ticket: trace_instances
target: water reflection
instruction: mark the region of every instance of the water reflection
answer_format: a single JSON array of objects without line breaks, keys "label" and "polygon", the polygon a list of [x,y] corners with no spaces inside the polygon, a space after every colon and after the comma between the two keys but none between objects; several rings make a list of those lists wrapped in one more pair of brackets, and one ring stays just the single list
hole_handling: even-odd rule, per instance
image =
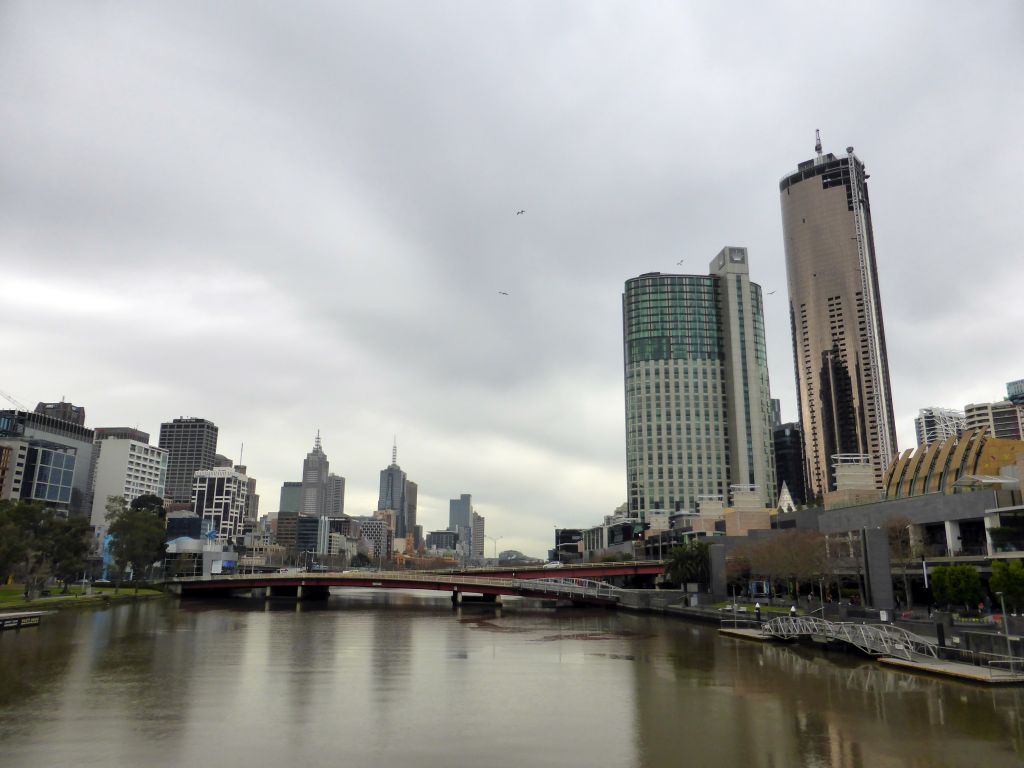
[{"label": "water reflection", "polygon": [[0,742],[5,766],[152,765],[218,764],[251,766],[338,762],[373,767],[409,763],[421,768],[473,766],[776,766],[1018,766],[1022,756],[1022,691],[959,685],[889,669],[858,657],[720,638],[711,627],[652,617],[601,611],[553,611],[525,601],[494,607],[452,607],[446,595],[376,594],[367,590],[297,607],[294,601],[160,602],[53,615],[39,628],[0,635]]}]

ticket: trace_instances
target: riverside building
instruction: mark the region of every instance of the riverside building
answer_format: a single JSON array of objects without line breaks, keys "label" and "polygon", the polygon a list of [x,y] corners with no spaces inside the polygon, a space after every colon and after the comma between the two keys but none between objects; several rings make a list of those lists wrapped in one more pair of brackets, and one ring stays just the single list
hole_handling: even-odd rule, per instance
[{"label": "riverside building", "polygon": [[648,273],[626,281],[623,297],[623,320],[628,516],[642,520],[696,510],[699,497],[713,497],[730,504],[739,489],[747,501],[755,497],[760,506],[771,506],[776,495],[772,437],[772,411],[764,335],[761,287],[749,280],[746,248],[725,247],[711,263],[709,276]]},{"label": "riverside building", "polygon": [[210,421],[200,418],[179,418],[161,424],[158,446],[167,451],[166,496],[174,502],[183,503],[192,501],[193,479],[197,471],[214,469],[218,434],[218,428]]},{"label": "riverside building", "polygon": [[822,153],[820,136],[815,145],[816,154],[779,182],[800,420],[803,435],[809,497],[837,489],[832,457],[853,454],[869,456],[876,487],[881,488],[884,474],[897,451],[886,347],[865,168],[850,146],[843,157]]}]

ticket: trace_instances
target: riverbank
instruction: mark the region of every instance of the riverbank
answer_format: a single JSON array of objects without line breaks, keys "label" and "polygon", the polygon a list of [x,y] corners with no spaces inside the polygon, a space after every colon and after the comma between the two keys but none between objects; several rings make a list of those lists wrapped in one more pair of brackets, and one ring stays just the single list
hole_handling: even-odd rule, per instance
[{"label": "riverbank", "polygon": [[101,607],[117,603],[164,597],[165,593],[159,590],[143,588],[136,593],[132,587],[122,587],[117,593],[113,587],[92,587],[87,595],[81,586],[73,586],[66,595],[60,593],[28,600],[24,600],[24,587],[20,585],[2,585],[0,589],[0,613],[30,610],[36,611],[94,607]]}]

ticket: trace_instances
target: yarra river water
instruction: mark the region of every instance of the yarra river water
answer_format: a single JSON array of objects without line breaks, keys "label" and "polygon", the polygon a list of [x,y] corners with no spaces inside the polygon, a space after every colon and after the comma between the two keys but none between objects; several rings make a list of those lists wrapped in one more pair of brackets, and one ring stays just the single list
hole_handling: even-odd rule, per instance
[{"label": "yarra river water", "polygon": [[323,603],[148,601],[103,610],[62,612],[48,616],[41,627],[0,633],[0,765],[5,768],[67,766],[363,767],[454,768],[546,767],[793,766],[1018,766],[1024,763],[1024,689],[985,689],[888,670],[861,657],[721,638],[715,628],[668,618],[609,611],[557,611],[517,602],[501,609],[452,608],[447,596],[351,591]]}]

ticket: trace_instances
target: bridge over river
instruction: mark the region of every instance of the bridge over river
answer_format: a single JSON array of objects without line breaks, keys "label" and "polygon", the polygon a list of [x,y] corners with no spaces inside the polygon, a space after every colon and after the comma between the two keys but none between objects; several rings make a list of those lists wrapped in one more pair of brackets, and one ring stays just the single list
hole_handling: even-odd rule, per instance
[{"label": "bridge over river", "polygon": [[308,599],[326,598],[332,588],[414,589],[451,592],[453,601],[460,602],[466,594],[488,601],[496,601],[499,596],[516,596],[596,604],[614,605],[619,602],[621,590],[604,580],[619,577],[646,577],[652,579],[664,572],[665,564],[658,561],[637,561],[566,566],[558,569],[537,568],[458,571],[363,571],[217,575],[210,577],[185,577],[168,580],[168,589],[184,597],[207,597],[246,593],[257,596]]}]

